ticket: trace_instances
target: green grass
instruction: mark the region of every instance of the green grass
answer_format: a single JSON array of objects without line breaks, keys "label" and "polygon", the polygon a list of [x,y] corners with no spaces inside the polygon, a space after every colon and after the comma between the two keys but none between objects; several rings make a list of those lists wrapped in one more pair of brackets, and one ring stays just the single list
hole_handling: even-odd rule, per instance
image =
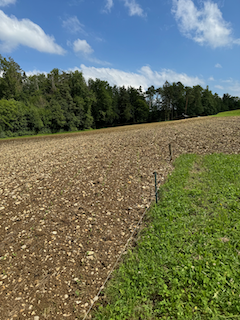
[{"label": "green grass", "polygon": [[212,117],[223,117],[236,116],[240,116],[240,108],[239,110],[235,110],[223,112],[217,114]]},{"label": "green grass", "polygon": [[184,155],[179,157],[175,162],[175,169],[164,186],[160,190],[161,202],[150,210],[148,217],[148,226],[140,235],[137,246],[128,252],[123,262],[115,272],[104,293],[106,298],[94,313],[93,319],[123,320],[176,319],[182,320],[195,319],[215,320],[228,319],[240,319],[240,155],[232,155],[214,154],[208,156]]}]

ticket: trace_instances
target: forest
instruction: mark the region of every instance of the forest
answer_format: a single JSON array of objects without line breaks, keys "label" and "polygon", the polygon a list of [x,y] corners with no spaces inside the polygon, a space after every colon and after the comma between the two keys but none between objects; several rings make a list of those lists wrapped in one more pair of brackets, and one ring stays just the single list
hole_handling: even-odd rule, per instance
[{"label": "forest", "polygon": [[158,88],[151,86],[146,92],[140,88],[111,86],[107,81],[90,79],[86,82],[83,74],[79,71],[72,71],[66,72],[55,68],[51,72],[28,76],[11,57],[6,58],[0,55],[0,138],[39,134],[76,131],[94,128],[102,128],[106,127],[149,122],[167,121],[187,117],[214,115],[219,112],[240,109],[240,97],[233,97],[226,93],[222,98],[210,91],[208,86],[204,89],[199,85],[191,87],[185,86],[180,82],[174,83],[165,82],[163,86]]}]

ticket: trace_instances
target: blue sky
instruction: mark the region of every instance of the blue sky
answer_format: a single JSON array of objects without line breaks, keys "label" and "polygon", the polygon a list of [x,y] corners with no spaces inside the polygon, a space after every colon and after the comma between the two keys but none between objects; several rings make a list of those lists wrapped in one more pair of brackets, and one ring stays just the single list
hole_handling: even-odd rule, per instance
[{"label": "blue sky", "polygon": [[174,82],[180,81],[185,85],[191,86],[201,84],[204,88],[208,85],[213,93],[218,93],[221,97],[224,92],[240,98],[240,65],[239,61],[240,45],[240,0],[230,0],[89,0],[0,0],[0,53],[5,57],[11,56],[27,74],[50,72],[54,67],[64,71],[80,69],[86,78],[99,78],[107,81],[111,84],[139,87],[141,85],[145,90],[153,84],[156,88],[162,86],[165,81]]}]

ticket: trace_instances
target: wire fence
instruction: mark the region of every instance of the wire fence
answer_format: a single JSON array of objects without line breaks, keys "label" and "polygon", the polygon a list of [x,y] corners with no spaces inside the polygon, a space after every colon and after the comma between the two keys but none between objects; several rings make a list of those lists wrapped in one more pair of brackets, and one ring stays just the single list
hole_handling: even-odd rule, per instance
[{"label": "wire fence", "polygon": [[93,307],[95,303],[98,299],[107,282],[115,269],[124,252],[125,252],[128,246],[130,241],[132,240],[134,235],[136,231],[140,225],[145,215],[148,210],[148,208],[146,208],[137,225],[133,231],[130,237],[127,241],[121,252],[112,268],[108,274],[107,278],[106,279],[103,284],[99,290],[97,294],[94,298],[92,303],[89,308],[83,319],[84,320],[86,319],[89,313]]},{"label": "wire fence", "polygon": [[[97,294],[93,299],[91,304],[84,317],[83,320],[86,320],[96,301],[98,301],[99,297],[107,282],[111,276],[116,267],[120,260],[123,254],[126,250],[130,242],[133,238],[136,231],[139,227],[142,222],[143,219],[149,209],[152,202],[150,202],[142,215],[138,223],[133,231],[130,236],[122,250],[117,259],[115,263],[109,272],[108,275],[103,284],[100,288]],[[154,174],[155,182],[155,197],[156,205],[158,202],[158,186],[157,177],[157,173],[156,171],[152,174]],[[169,161],[172,161],[173,159],[173,152],[171,142],[169,145]]]}]

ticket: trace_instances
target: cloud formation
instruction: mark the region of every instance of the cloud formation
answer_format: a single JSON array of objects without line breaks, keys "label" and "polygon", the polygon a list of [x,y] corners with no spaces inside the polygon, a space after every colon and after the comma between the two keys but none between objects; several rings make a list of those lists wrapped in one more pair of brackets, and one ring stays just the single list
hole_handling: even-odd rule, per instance
[{"label": "cloud formation", "polygon": [[[135,16],[145,17],[146,15],[141,7],[136,1],[137,0],[121,0],[124,4],[125,7],[128,8],[129,14],[131,16]],[[113,0],[104,0],[106,1],[105,7],[106,8],[102,11],[106,13],[110,12],[113,6],[114,5]]]},{"label": "cloud formation", "polygon": [[87,42],[86,40],[76,39],[78,40],[74,41],[73,45],[73,49],[75,53],[81,52],[82,53],[86,54],[90,54],[94,52],[94,51],[91,47]]},{"label": "cloud formation", "polygon": [[27,76],[27,77],[41,74],[45,74],[45,76],[47,76],[47,72],[46,71],[42,71],[35,69],[34,70],[25,72]]},{"label": "cloud formation", "polygon": [[45,33],[42,28],[28,19],[19,20],[14,16],[9,17],[0,9],[0,41],[3,43],[0,43],[0,49],[4,52],[10,52],[17,48],[20,45],[26,46],[39,51],[49,53],[62,55],[66,52],[62,47],[55,43],[54,37],[46,34]]},{"label": "cloud formation", "polygon": [[76,54],[78,56],[82,57],[87,60],[95,64],[99,64],[105,66],[107,66],[112,65],[109,62],[100,60],[91,55],[94,51],[92,47],[88,44],[86,40],[76,39],[72,44],[69,40],[67,43],[68,46],[71,47]]},{"label": "cloud formation", "polygon": [[224,87],[220,85],[215,85],[214,87],[217,89],[224,90]]},{"label": "cloud formation", "polygon": [[214,66],[217,68],[222,68],[221,64],[218,63]]},{"label": "cloud formation", "polygon": [[121,70],[110,68],[102,68],[88,67],[83,64],[81,64],[80,68],[73,69],[82,71],[84,76],[87,80],[90,78],[94,79],[99,78],[99,79],[109,81],[110,85],[125,86],[131,86],[137,88],[141,85],[144,90],[146,90],[152,85],[159,87],[163,85],[166,81],[173,82],[177,82],[179,81],[188,86],[199,85],[197,84],[204,85],[204,81],[196,77],[191,77],[183,73],[179,74],[173,71],[168,69],[164,69],[160,72],[154,71],[153,72],[149,66],[144,66],[136,73],[130,72],[126,72]]},{"label": "cloud formation", "polygon": [[225,93],[228,93],[234,96],[240,97],[240,83],[239,81],[232,78],[230,78],[225,80],[221,79],[220,81],[222,85],[220,85],[223,89]]},{"label": "cloud formation", "polygon": [[72,33],[75,33],[80,32],[85,34],[84,27],[84,25],[80,23],[80,22],[76,16],[72,16],[74,17],[70,17],[62,22],[62,26]]},{"label": "cloud formation", "polygon": [[232,92],[232,94],[238,97],[240,97],[240,82],[238,81],[234,81],[232,85],[228,87],[228,92]]},{"label": "cloud formation", "polygon": [[240,44],[240,39],[234,39],[232,35],[232,29],[230,24],[223,19],[222,14],[217,4],[209,0],[203,2],[202,8],[198,9],[192,0],[173,0],[173,5],[172,12],[175,18],[178,23],[181,33],[201,45],[208,45],[213,48],[229,46],[233,44]]},{"label": "cloud formation", "polygon": [[123,0],[124,2],[125,8],[126,6],[129,10],[129,15],[132,16],[136,15],[141,17],[145,17],[146,15],[140,5],[134,0]]},{"label": "cloud formation", "polygon": [[11,4],[15,4],[16,2],[16,0],[0,0],[0,7],[2,7],[7,6]]},{"label": "cloud formation", "polygon": [[105,9],[102,11],[106,12],[110,12],[113,6],[113,0],[106,0]]}]

